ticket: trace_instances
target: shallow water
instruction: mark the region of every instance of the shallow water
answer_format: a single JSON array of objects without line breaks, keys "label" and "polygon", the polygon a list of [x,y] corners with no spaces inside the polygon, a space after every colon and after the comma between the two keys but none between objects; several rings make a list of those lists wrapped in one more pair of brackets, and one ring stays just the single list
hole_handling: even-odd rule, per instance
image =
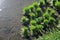
[{"label": "shallow water", "polygon": [[0,0],[0,40],[22,40],[19,34],[20,29],[22,26],[20,21],[23,14],[22,8],[23,9],[25,7],[26,7],[34,2],[34,0]]}]

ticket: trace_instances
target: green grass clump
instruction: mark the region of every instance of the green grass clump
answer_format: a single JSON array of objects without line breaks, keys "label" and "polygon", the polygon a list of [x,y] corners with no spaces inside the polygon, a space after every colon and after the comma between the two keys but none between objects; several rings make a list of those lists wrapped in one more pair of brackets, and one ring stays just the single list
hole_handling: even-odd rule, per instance
[{"label": "green grass clump", "polygon": [[[24,36],[26,38],[26,37],[29,38],[29,37],[36,37],[37,38],[37,35],[39,37],[39,35],[43,35],[44,32],[46,34],[46,31],[52,29],[53,27],[56,27],[58,25],[58,22],[59,21],[58,18],[56,16],[57,13],[59,13],[55,10],[56,8],[60,8],[59,4],[60,5],[60,2],[57,1],[56,0],[53,0],[53,3],[54,5],[52,5],[52,7],[51,6],[47,0],[40,0],[39,3],[38,2],[34,2],[33,4],[24,9],[24,14],[22,18],[22,24],[25,24],[23,25],[24,27],[23,29],[24,31],[21,32]],[[56,5],[54,6],[54,5]],[[54,7],[52,8],[52,7]],[[55,26],[54,25],[55,25]]]}]

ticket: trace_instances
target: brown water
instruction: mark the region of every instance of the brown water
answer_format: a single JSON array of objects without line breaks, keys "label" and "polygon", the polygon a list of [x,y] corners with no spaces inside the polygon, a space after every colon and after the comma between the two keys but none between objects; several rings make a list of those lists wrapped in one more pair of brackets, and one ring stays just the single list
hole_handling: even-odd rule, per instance
[{"label": "brown water", "polygon": [[32,4],[34,0],[0,0],[0,40],[22,40],[19,34],[20,29],[22,26],[20,21],[23,14],[21,13],[23,13],[22,9],[25,7],[26,7],[31,4]]}]

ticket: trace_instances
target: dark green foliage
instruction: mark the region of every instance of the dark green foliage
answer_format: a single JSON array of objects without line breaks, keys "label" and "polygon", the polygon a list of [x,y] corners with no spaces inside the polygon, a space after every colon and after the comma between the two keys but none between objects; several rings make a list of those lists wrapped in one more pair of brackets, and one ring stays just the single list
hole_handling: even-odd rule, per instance
[{"label": "dark green foliage", "polygon": [[53,0],[53,6],[55,6],[55,4],[57,1],[58,0]]},{"label": "dark green foliage", "polygon": [[60,0],[58,0],[59,1],[60,3]]},{"label": "dark green foliage", "polygon": [[[30,6],[24,9],[24,12],[25,13],[24,16],[22,17],[22,22],[23,24],[26,24],[22,26],[28,26],[23,28],[24,31],[23,31],[23,33],[22,33],[24,35],[24,37],[29,37],[30,36],[30,37],[33,37],[34,36],[34,37],[37,37],[38,35],[41,35],[41,32],[46,31],[46,28],[48,30],[52,26],[53,29],[53,26],[56,27],[56,26],[54,26],[54,24],[58,25],[57,21],[58,22],[58,19],[57,20],[56,13],[57,11],[55,10],[57,8],[60,9],[60,2],[59,1],[53,0],[53,8],[51,8],[51,5],[50,6],[48,0],[40,0],[40,2],[39,3],[35,2],[31,5]],[[52,25],[53,25],[53,26]]]},{"label": "dark green foliage", "polygon": [[45,0],[45,3],[47,3],[47,0]]},{"label": "dark green foliage", "polygon": [[50,5],[48,1],[50,0],[44,0],[46,8],[47,7]]}]

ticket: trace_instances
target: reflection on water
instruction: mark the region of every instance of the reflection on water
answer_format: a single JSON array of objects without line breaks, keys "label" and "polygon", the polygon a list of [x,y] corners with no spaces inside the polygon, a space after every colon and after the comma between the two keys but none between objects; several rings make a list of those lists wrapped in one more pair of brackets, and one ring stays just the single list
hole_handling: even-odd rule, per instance
[{"label": "reflection on water", "polygon": [[3,10],[1,9],[0,9],[1,12]]}]

